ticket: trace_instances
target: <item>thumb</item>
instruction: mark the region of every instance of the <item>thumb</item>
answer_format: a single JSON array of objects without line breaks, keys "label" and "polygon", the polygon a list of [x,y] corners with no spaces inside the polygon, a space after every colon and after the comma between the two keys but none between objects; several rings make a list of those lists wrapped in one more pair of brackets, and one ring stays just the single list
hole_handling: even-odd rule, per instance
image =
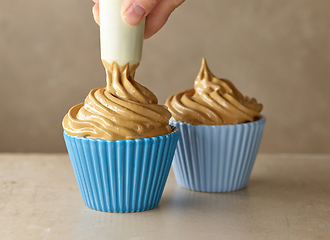
[{"label": "thumb", "polygon": [[129,25],[133,26],[139,23],[143,18],[147,16],[158,3],[161,0],[125,0],[122,6],[122,12],[121,10],[123,20]]}]

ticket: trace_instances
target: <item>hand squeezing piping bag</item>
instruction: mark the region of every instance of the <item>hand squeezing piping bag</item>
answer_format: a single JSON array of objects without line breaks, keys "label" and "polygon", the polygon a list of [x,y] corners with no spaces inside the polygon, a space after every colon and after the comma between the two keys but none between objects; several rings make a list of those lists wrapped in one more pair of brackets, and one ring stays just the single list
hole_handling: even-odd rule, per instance
[{"label": "hand squeezing piping bag", "polygon": [[100,29],[101,51],[101,59],[108,63],[117,62],[120,66],[128,63],[131,65],[138,64],[141,60],[144,32],[145,21],[144,19],[135,26],[130,26],[124,22],[121,16],[121,8],[124,0],[99,0],[100,22]]}]

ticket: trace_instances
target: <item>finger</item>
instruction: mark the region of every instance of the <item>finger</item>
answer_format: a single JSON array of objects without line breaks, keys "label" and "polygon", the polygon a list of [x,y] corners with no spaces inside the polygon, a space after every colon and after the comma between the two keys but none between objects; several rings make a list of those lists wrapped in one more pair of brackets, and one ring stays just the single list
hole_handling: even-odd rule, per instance
[{"label": "finger", "polygon": [[99,5],[98,0],[95,0],[98,2],[93,6],[92,10],[94,19],[97,24],[100,25],[99,9]]},{"label": "finger", "polygon": [[98,0],[93,0],[94,3],[98,3],[100,1]]},{"label": "finger", "polygon": [[144,37],[145,39],[149,38],[153,35],[160,30],[167,21],[171,13],[185,1],[186,0],[161,0],[154,8],[147,17],[146,19],[146,23]]},{"label": "finger", "polygon": [[147,16],[153,9],[161,0],[125,0],[122,6],[122,17],[125,22],[129,25],[133,26],[140,22],[143,18]]}]

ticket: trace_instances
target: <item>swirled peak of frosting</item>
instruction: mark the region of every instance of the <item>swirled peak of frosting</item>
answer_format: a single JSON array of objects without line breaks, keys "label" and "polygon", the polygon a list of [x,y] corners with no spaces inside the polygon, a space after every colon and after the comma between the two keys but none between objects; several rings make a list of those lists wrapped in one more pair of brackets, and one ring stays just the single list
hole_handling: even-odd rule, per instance
[{"label": "swirled peak of frosting", "polygon": [[261,118],[260,112],[262,109],[262,104],[257,103],[256,99],[252,98],[244,97],[229,80],[216,78],[209,70],[205,60],[203,57],[202,66],[194,84],[194,89],[189,89],[178,93],[171,96],[167,99],[166,104],[171,113],[174,120],[189,123],[195,125],[203,124],[208,125],[213,125],[236,124],[255,121]]},{"label": "swirled peak of frosting", "polygon": [[99,88],[91,90],[84,103],[79,104],[71,108],[65,116],[63,120],[62,125],[66,133],[70,135],[96,138],[100,138],[108,140],[116,140],[151,137],[158,136],[170,133],[171,129],[168,123],[171,115],[166,106],[158,105],[158,99],[151,91],[134,80],[135,71],[138,65],[129,66],[128,64],[120,66],[115,62],[112,63],[102,62],[106,68],[107,78],[107,86],[104,88]]}]

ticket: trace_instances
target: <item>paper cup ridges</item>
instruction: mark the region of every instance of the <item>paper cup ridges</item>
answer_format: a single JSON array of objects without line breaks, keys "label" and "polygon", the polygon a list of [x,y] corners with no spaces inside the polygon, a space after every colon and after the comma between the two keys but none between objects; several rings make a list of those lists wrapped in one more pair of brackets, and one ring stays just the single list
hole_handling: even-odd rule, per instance
[{"label": "paper cup ridges", "polygon": [[179,136],[179,132],[176,127],[172,127],[172,133],[166,135],[155,137],[127,140],[109,141],[105,140],[71,136],[64,133],[64,138],[78,184],[84,203],[89,207],[96,210],[110,212],[134,212],[147,210],[155,207],[159,204],[169,172]]},{"label": "paper cup ridges", "polygon": [[176,126],[180,129],[180,137],[173,161],[173,168],[177,182],[181,186],[191,190],[207,192],[224,192],[237,190],[246,186],[259,148],[266,120],[263,116],[260,120],[253,122],[231,125],[193,125],[174,121],[170,121],[170,124]]}]

